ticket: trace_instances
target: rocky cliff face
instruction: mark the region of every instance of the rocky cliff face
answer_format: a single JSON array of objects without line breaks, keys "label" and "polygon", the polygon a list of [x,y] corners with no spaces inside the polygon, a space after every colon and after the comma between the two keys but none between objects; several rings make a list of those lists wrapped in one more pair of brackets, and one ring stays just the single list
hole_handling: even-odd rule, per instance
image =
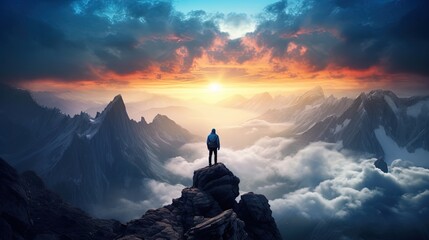
[{"label": "rocky cliff face", "polygon": [[65,202],[56,194],[46,189],[42,180],[33,172],[26,172],[20,175],[4,161],[0,158],[0,239],[104,239],[138,240],[165,239],[180,239],[193,240],[202,239],[261,240],[282,239],[272,216],[268,200],[262,195],[251,193],[242,194],[239,204],[235,200],[239,194],[239,179],[221,163],[213,166],[200,169],[194,172],[194,181],[192,187],[183,189],[181,197],[173,200],[171,205],[147,211],[141,218],[131,221],[125,225],[113,220],[94,219],[81,210]]},{"label": "rocky cliff face", "polygon": [[65,202],[56,194],[46,189],[42,180],[33,172],[28,171],[20,175],[10,166],[0,158],[0,239],[4,240],[15,239],[87,239],[113,239],[122,234],[124,230],[124,225],[117,221],[113,220],[104,220],[92,218],[80,209],[76,208]]},{"label": "rocky cliff face", "polygon": [[200,169],[194,172],[193,187],[183,189],[181,197],[173,200],[172,204],[158,209],[148,211],[141,218],[128,223],[124,235],[119,239],[123,240],[132,239],[206,239],[281,239],[280,233],[272,216],[269,204],[265,196],[252,193],[242,195],[239,204],[235,200],[239,193],[239,179],[221,163],[213,166]]}]

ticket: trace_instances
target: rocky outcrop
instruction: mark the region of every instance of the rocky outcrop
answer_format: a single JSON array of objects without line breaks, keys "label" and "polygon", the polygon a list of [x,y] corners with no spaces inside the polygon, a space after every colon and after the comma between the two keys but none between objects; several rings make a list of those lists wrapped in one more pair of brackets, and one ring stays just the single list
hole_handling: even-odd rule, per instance
[{"label": "rocky outcrop", "polygon": [[238,205],[238,217],[245,222],[245,229],[248,234],[248,239],[261,240],[270,240],[281,239],[280,233],[272,216],[272,212],[269,204],[267,198],[263,195],[251,192],[245,194],[241,196],[241,199]]},{"label": "rocky outcrop", "polygon": [[239,193],[239,179],[221,163],[195,171],[193,186],[182,190],[181,198],[173,199],[172,204],[156,209],[149,210],[140,218],[123,225],[117,221],[111,220],[94,219],[81,210],[72,206],[65,202],[56,194],[46,189],[42,180],[33,172],[25,172],[21,175],[0,158],[0,239],[95,239],[146,240],[165,239],[208,240],[281,239],[279,232],[273,219],[268,201],[263,195],[251,193],[243,194],[238,205],[235,199]]},{"label": "rocky outcrop", "polygon": [[237,218],[236,213],[231,209],[229,209],[216,216],[205,221],[193,227],[185,234],[185,238],[189,240],[206,239],[221,239],[242,240],[247,239],[247,234],[244,230],[244,222]]},{"label": "rocky outcrop", "polygon": [[378,159],[374,162],[374,166],[379,169],[385,173],[388,173],[388,168],[387,163],[382,159],[384,158],[380,158]]},{"label": "rocky outcrop", "polygon": [[90,239],[114,239],[123,233],[124,227],[119,221],[111,220],[93,219],[80,209],[73,207],[64,201],[56,194],[46,189],[42,180],[33,172],[26,172],[19,176],[16,171],[4,161],[0,158],[0,239]]},{"label": "rocky outcrop", "polygon": [[216,201],[220,205],[222,209],[226,209],[233,208],[236,203],[235,200],[239,193],[239,187],[238,185],[240,181],[238,177],[237,177],[228,169],[224,165],[220,163],[213,167],[206,167],[195,171],[193,178],[193,187],[197,188],[201,190],[210,194]]},{"label": "rocky outcrop", "polygon": [[4,161],[0,158],[0,231],[1,239],[22,239],[30,225],[29,204],[28,197],[24,187],[23,186],[16,171]]},{"label": "rocky outcrop", "polygon": [[234,200],[239,194],[239,179],[224,165],[220,163],[213,166],[200,169],[194,172],[193,187],[183,189],[181,197],[173,200],[172,204],[158,209],[148,211],[139,219],[129,222],[121,240],[142,239],[148,240],[155,239],[187,239],[191,240],[202,239],[232,239],[236,240],[247,239],[282,239],[271,215],[271,211],[267,199],[262,195],[252,193],[244,194],[239,204]]}]

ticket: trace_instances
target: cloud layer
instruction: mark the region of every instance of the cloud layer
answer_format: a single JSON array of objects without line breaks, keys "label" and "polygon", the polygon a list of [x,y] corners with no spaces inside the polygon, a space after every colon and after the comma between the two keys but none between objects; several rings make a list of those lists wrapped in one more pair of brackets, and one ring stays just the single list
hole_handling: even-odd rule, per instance
[{"label": "cloud layer", "polygon": [[[378,238],[389,239],[412,238],[421,239],[429,236],[429,209],[427,205],[429,198],[429,169],[415,167],[412,162],[396,159],[391,165],[387,174],[374,167],[374,159],[362,159],[343,150],[340,145],[318,142],[299,149],[293,140],[281,138],[263,138],[250,147],[237,151],[222,148],[219,154],[219,160],[224,163],[241,179],[240,188],[242,192],[251,191],[264,194],[268,197],[276,220],[285,238],[307,239],[359,239]],[[207,165],[206,152],[203,144],[191,144],[183,147],[181,156],[170,160],[165,167],[179,176],[191,178],[193,170]]]},{"label": "cloud layer", "polygon": [[173,199],[181,196],[181,191],[186,187],[180,184],[174,184],[174,185],[150,179],[144,179],[140,188],[135,190],[134,196],[126,196],[122,193],[116,194],[116,196],[110,196],[111,202],[105,206],[94,206],[94,208],[90,209],[91,214],[99,218],[110,219],[116,219],[124,223],[133,219],[140,218],[147,210],[159,208],[164,205],[171,204]]}]

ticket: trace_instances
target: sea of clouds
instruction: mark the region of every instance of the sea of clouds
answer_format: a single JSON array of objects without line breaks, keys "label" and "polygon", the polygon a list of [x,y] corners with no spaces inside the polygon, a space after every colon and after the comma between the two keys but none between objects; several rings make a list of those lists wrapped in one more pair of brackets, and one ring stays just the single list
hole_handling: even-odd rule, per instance
[{"label": "sea of clouds", "polygon": [[[240,180],[240,193],[251,192],[264,194],[269,200],[273,214],[284,239],[429,239],[429,169],[417,167],[412,162],[397,158],[389,167],[389,173],[385,173],[373,166],[376,159],[362,157],[343,149],[341,144],[318,142],[296,149],[294,139],[264,137],[249,147],[239,150],[221,148],[218,154],[218,160],[226,165]],[[120,198],[119,202],[109,215],[125,221],[140,216],[149,208],[157,208],[170,203],[173,198],[178,198],[183,187],[191,185],[194,170],[207,166],[207,151],[204,143],[192,143],[182,146],[178,156],[167,161],[165,167],[174,175],[181,179],[180,183],[169,184],[152,180],[144,180],[141,191],[143,200],[135,200]]]},{"label": "sea of clouds", "polygon": [[[369,239],[373,238],[394,239],[402,238],[429,239],[429,169],[414,166],[413,162],[397,159],[389,167],[389,173],[385,173],[373,166],[376,159],[365,158],[344,150],[341,145],[321,142],[312,143],[296,151],[293,150],[294,139],[264,137],[251,146],[240,150],[220,149],[218,159],[222,162],[240,179],[240,192],[252,192],[264,194],[269,199],[273,215],[285,239]],[[166,165],[167,169],[177,175],[191,179],[194,170],[206,166],[208,162],[206,149],[204,143],[194,143],[183,146],[178,157],[171,159]]]}]

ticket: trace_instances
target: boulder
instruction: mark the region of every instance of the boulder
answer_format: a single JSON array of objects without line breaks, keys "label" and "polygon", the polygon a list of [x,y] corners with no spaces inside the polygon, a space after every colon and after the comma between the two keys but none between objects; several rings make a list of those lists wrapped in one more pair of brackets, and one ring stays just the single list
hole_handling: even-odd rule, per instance
[{"label": "boulder", "polygon": [[377,159],[374,163],[375,167],[379,169],[385,173],[388,173],[388,168],[387,163],[382,159],[384,158],[381,158]]},{"label": "boulder", "polygon": [[196,188],[186,188],[182,190],[182,194],[180,198],[174,199],[172,204],[158,209],[148,211],[139,219],[131,221],[127,225],[126,235],[131,234],[136,237],[149,240],[154,239],[182,239],[185,232],[192,227],[208,218],[211,218],[223,212],[217,202],[208,194]]},{"label": "boulder", "polygon": [[192,228],[185,234],[185,239],[190,240],[206,239],[207,240],[242,240],[247,239],[247,234],[244,230],[244,222],[237,218],[236,214],[231,208],[214,217],[206,220]]},{"label": "boulder", "polygon": [[201,190],[211,195],[220,206],[223,210],[230,209],[235,207],[236,203],[235,199],[239,194],[239,187],[238,185],[240,181],[224,164],[220,163],[207,167],[195,171],[193,178],[193,187]]},{"label": "boulder", "polygon": [[[134,239],[132,238],[149,240],[162,239],[180,239],[183,235],[183,228],[178,215],[174,213],[175,209],[170,205],[157,209],[153,209],[149,210],[139,219],[130,221],[127,225],[125,235],[120,239]],[[130,237],[131,234],[133,238]],[[123,238],[128,237],[130,238]]]},{"label": "boulder", "polygon": [[249,235],[247,239],[262,240],[273,240],[282,239],[280,233],[272,216],[272,212],[269,204],[267,198],[263,195],[251,192],[245,194],[241,196],[241,199],[238,205],[237,213],[239,218],[244,221],[245,225],[245,229],[248,234]]}]

